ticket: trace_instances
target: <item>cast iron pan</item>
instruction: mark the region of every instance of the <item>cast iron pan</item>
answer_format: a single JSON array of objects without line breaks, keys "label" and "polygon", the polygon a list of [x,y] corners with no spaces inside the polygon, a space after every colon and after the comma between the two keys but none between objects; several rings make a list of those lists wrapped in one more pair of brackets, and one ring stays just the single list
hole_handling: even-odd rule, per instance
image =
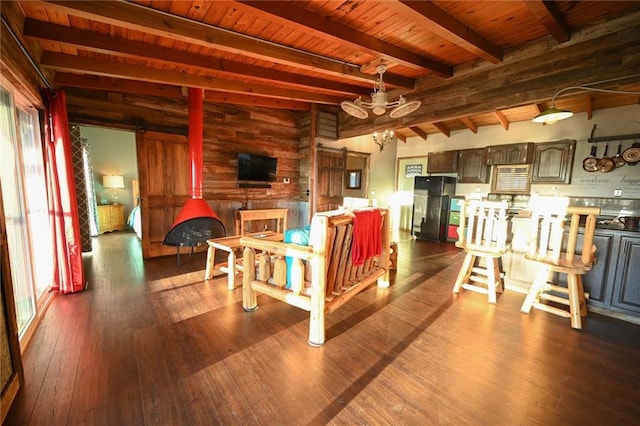
[{"label": "cast iron pan", "polygon": [[590,156],[584,159],[583,162],[583,169],[587,172],[594,172],[598,170],[597,163],[598,165],[598,159],[595,157],[596,155],[597,146],[594,144],[591,149],[591,151]]},{"label": "cast iron pan", "polygon": [[635,165],[640,159],[640,143],[634,142],[631,147],[627,148],[622,154],[622,158],[630,165]]},{"label": "cast iron pan", "polygon": [[597,168],[599,171],[604,173],[609,172],[615,167],[614,161],[607,156],[608,148],[608,142],[605,146],[603,157],[597,161]]},{"label": "cast iron pan", "polygon": [[627,162],[622,158],[621,153],[621,147],[622,145],[620,140],[618,147],[617,152],[617,153],[612,159],[616,168],[623,166]]}]

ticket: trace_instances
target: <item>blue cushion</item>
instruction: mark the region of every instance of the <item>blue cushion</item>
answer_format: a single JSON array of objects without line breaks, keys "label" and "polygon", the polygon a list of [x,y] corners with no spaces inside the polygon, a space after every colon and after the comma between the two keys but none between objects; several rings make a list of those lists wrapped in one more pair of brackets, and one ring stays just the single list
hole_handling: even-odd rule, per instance
[{"label": "blue cushion", "polygon": [[[284,236],[284,243],[294,243],[299,245],[308,246],[309,240],[310,230],[311,226],[308,225],[303,228],[297,229],[290,229],[285,231]],[[293,262],[294,258],[287,256],[285,258],[287,267],[286,272],[286,280],[287,278],[286,288],[291,288],[291,269]]]}]

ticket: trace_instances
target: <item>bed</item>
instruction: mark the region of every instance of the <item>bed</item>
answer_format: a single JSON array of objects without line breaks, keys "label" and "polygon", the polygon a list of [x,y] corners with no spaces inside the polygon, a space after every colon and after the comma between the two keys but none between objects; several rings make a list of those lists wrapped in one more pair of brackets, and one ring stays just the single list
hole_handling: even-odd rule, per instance
[{"label": "bed", "polygon": [[139,181],[134,179],[132,182],[132,188],[133,208],[131,212],[128,217],[127,224],[133,228],[135,232],[139,239],[142,239],[141,226],[140,198],[139,193]]},{"label": "bed", "polygon": [[141,228],[141,224],[140,205],[134,207],[131,212],[128,218],[127,224],[133,228],[138,238],[142,239]]}]

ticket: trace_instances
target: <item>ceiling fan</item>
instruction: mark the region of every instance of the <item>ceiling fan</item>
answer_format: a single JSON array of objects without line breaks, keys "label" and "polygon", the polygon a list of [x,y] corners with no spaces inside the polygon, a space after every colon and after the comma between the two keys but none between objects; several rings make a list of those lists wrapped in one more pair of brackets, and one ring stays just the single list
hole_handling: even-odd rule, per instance
[{"label": "ceiling fan", "polygon": [[374,90],[371,94],[371,102],[365,102],[359,97],[354,101],[343,101],[340,106],[345,112],[357,118],[364,119],[368,117],[368,113],[366,109],[371,109],[375,115],[383,115],[389,107],[394,109],[389,114],[391,118],[399,118],[409,114],[420,107],[421,102],[416,100],[408,102],[402,95],[396,101],[390,102],[387,99],[387,94],[383,79],[383,75],[387,69],[387,65],[381,64],[376,67],[376,71],[379,75],[379,79],[374,86]]}]

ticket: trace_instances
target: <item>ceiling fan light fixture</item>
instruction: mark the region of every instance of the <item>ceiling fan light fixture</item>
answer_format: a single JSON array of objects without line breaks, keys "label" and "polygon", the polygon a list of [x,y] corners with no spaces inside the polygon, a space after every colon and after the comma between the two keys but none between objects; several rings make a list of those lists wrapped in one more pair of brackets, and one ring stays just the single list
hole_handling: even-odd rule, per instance
[{"label": "ceiling fan light fixture", "polygon": [[398,118],[403,117],[413,112],[419,108],[422,102],[416,100],[407,102],[401,96],[401,103],[390,112],[390,118]]},{"label": "ceiling fan light fixture", "polygon": [[384,114],[388,108],[393,108],[390,115],[393,118],[402,117],[416,110],[422,104],[418,101],[407,102],[402,95],[398,100],[391,102],[388,101],[388,97],[383,80],[383,75],[387,68],[383,63],[375,68],[379,75],[379,78],[374,87],[374,91],[371,94],[371,102],[363,102],[360,97],[353,102],[347,101],[343,101],[341,104],[342,109],[347,113],[357,118],[364,119],[368,117],[366,109],[371,109],[374,114],[379,116]]},{"label": "ceiling fan light fixture", "polygon": [[347,101],[343,101],[341,104],[341,108],[348,114],[360,119],[366,119],[368,116],[368,112],[361,105],[361,101],[359,97],[355,102]]}]

